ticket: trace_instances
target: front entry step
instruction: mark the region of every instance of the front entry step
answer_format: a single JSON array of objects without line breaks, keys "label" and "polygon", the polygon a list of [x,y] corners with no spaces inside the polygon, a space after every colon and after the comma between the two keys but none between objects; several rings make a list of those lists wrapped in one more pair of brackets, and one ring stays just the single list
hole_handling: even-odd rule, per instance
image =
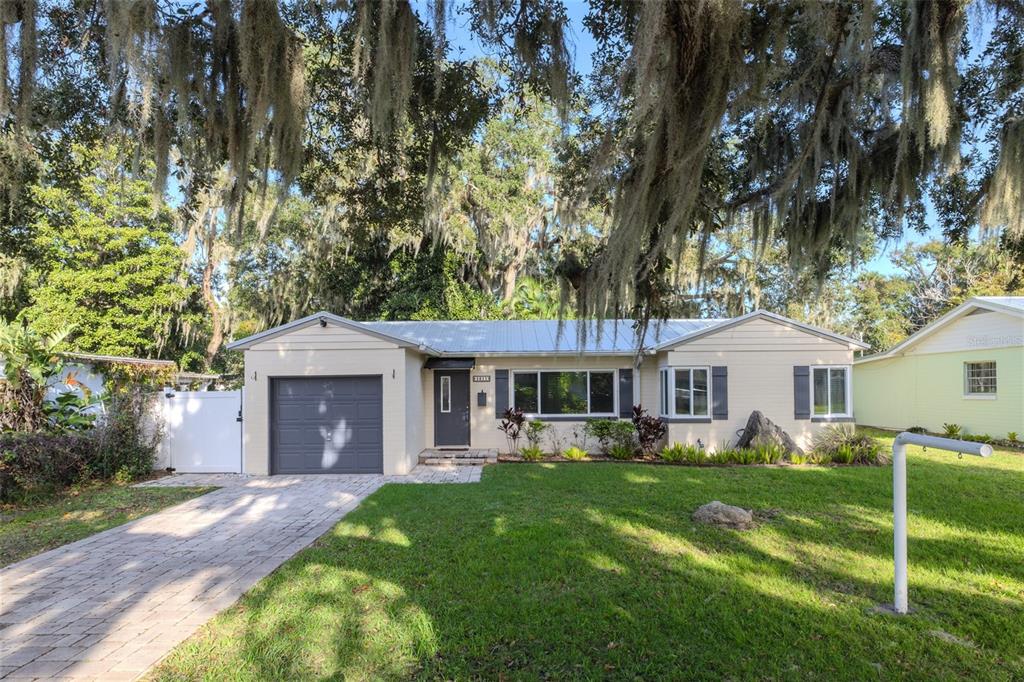
[{"label": "front entry step", "polygon": [[498,450],[490,449],[426,449],[419,454],[419,463],[429,465],[479,465],[497,462]]}]

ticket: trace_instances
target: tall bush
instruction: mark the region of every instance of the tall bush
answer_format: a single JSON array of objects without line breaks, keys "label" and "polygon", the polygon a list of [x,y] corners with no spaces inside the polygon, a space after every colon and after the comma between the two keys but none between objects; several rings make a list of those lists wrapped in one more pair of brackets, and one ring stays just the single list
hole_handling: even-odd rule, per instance
[{"label": "tall bush", "polygon": [[71,331],[66,329],[45,337],[27,326],[0,321],[0,358],[4,365],[4,378],[0,380],[0,431],[30,432],[45,429],[49,421],[44,407],[45,395],[48,381],[63,372],[63,363],[56,351]]},{"label": "tall bush", "polygon": [[92,465],[94,475],[104,478],[135,478],[149,473],[152,469],[161,439],[160,428],[151,416],[153,394],[140,385],[130,384],[125,386],[111,387],[106,401],[107,413],[101,424],[93,431],[97,442],[97,456]]}]

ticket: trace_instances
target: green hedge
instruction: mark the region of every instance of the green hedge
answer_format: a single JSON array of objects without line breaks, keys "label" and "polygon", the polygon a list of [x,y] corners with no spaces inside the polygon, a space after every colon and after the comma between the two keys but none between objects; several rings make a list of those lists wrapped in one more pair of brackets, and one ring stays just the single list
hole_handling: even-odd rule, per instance
[{"label": "green hedge", "polygon": [[149,432],[145,429],[147,396],[140,391],[127,391],[110,397],[102,424],[91,429],[80,431],[23,433],[15,432],[0,433],[0,502],[48,494],[70,485],[91,479],[109,479],[130,480],[146,474],[152,469],[160,439],[159,432]]}]

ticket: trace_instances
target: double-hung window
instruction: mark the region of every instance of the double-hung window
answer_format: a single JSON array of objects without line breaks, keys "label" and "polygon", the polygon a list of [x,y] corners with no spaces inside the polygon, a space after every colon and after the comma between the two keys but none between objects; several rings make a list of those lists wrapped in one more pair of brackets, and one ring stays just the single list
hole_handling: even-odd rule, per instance
[{"label": "double-hung window", "polygon": [[696,418],[707,418],[710,413],[710,393],[709,380],[710,372],[708,367],[679,367],[675,368],[661,368],[660,373],[660,414],[667,417]]},{"label": "double-hung window", "polygon": [[849,366],[813,366],[811,370],[811,374],[813,405],[813,417],[849,417],[850,391]]},{"label": "double-hung window", "polygon": [[576,415],[583,416],[615,416],[615,370],[584,370],[580,371],[542,370],[538,371],[513,371],[513,405],[525,413],[546,416]]},{"label": "double-hung window", "polygon": [[964,362],[964,396],[971,397],[995,398],[997,391],[997,380],[996,361],[983,361],[979,362]]}]

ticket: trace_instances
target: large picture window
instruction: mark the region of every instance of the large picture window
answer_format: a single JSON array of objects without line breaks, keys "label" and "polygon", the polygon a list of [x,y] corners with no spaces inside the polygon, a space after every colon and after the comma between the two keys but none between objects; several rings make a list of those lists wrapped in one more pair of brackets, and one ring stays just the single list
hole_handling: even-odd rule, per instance
[{"label": "large picture window", "polygon": [[562,415],[574,415],[589,416],[594,415],[615,416],[615,374],[614,370],[592,371],[513,371],[513,405],[528,414],[557,416]]},{"label": "large picture window", "polygon": [[987,397],[995,397],[997,390],[997,379],[996,362],[991,361],[964,363],[965,387],[964,391],[966,396]]},{"label": "large picture window", "polygon": [[812,378],[813,415],[817,417],[844,416],[849,416],[849,367],[812,367]]},{"label": "large picture window", "polygon": [[663,368],[660,372],[660,412],[662,416],[704,418],[708,417],[710,408],[709,367],[688,367],[686,368]]}]

